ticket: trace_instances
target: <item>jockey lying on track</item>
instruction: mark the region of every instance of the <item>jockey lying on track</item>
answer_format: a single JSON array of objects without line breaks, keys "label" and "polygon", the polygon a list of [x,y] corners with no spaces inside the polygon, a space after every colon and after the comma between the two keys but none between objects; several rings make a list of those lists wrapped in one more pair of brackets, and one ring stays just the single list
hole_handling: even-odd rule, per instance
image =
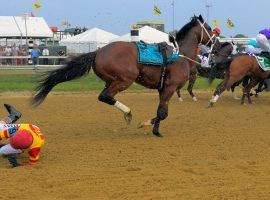
[{"label": "jockey lying on track", "polygon": [[[0,140],[5,139],[9,139],[9,143],[1,145],[0,151],[0,155],[7,157],[11,165],[14,167],[30,165],[37,163],[39,159],[40,150],[44,144],[44,137],[38,127],[32,124],[12,124],[15,122],[21,117],[21,113],[12,106],[8,104],[4,104],[10,115],[0,122]],[[16,155],[23,152],[28,153],[29,157],[29,162],[25,164],[20,164],[17,162]]]}]

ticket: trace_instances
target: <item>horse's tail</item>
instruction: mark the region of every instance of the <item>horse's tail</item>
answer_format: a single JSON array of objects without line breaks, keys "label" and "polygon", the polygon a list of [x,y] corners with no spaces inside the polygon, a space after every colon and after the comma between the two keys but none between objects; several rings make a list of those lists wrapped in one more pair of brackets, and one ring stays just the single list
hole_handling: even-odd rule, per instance
[{"label": "horse's tail", "polygon": [[[231,58],[227,58],[225,62],[219,63],[218,63],[213,66],[212,67],[209,74],[208,79],[209,84],[213,84],[212,83],[216,78],[220,78],[224,77],[224,73],[229,71],[229,68],[231,63],[233,59]],[[229,74],[228,72],[227,74]]]},{"label": "horse's tail", "polygon": [[32,100],[32,105],[37,106],[43,102],[46,97],[53,88],[55,86],[60,83],[72,80],[81,77],[85,74],[89,72],[91,68],[95,63],[96,52],[91,52],[79,56],[74,58],[68,62],[67,61],[66,65],[60,68],[47,72],[43,75],[42,79],[38,81],[39,85],[36,88],[36,92]]}]

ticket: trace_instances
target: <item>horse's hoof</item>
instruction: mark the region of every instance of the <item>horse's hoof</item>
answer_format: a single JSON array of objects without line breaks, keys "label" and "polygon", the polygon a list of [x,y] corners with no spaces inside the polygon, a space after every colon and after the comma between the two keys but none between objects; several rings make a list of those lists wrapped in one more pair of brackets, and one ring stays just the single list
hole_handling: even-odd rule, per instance
[{"label": "horse's hoof", "polygon": [[177,99],[181,102],[183,102],[183,99],[180,97]]},{"label": "horse's hoof", "polygon": [[137,128],[139,129],[144,127],[145,126],[144,123],[141,122],[137,124]]},{"label": "horse's hoof", "polygon": [[157,131],[153,131],[153,134],[158,137],[164,137]]},{"label": "horse's hoof", "polygon": [[209,102],[208,106],[207,107],[207,108],[211,108],[215,105],[214,104],[213,102]]},{"label": "horse's hoof", "polygon": [[194,102],[197,102],[198,100],[195,96],[192,98]]},{"label": "horse's hoof", "polygon": [[132,119],[132,116],[131,111],[129,112],[124,114],[124,118],[127,124],[130,124]]}]

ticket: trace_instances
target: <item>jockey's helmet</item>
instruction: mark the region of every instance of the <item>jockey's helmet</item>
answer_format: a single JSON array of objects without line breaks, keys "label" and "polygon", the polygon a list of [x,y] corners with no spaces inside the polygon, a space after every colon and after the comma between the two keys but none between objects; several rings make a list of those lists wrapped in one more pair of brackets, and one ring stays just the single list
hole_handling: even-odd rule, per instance
[{"label": "jockey's helmet", "polygon": [[30,147],[33,142],[33,137],[29,131],[25,130],[20,130],[16,132],[13,137],[10,138],[10,144],[13,148],[18,149],[26,149]]},{"label": "jockey's helmet", "polygon": [[219,36],[221,32],[221,29],[217,27],[213,29],[213,32],[217,33]]}]

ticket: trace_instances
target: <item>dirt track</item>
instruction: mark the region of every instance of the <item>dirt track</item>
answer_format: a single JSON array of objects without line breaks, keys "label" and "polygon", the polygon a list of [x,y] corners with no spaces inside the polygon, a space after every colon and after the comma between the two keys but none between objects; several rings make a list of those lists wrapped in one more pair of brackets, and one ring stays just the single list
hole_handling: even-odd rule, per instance
[{"label": "dirt track", "polygon": [[[242,106],[230,97],[229,93],[225,94],[213,109],[206,109],[207,102],[212,93],[198,93],[199,101],[195,103],[184,94],[185,101],[181,103],[175,97],[171,100],[168,119],[161,124],[161,131],[165,137],[159,138],[152,136],[150,127],[143,129],[136,129],[137,123],[153,117],[156,112],[157,98],[156,93],[126,93],[119,95],[117,99],[131,107],[133,114],[133,123],[129,126],[125,125],[122,114],[114,108],[97,101],[97,93],[87,94],[51,94],[41,106],[33,111],[28,105],[29,96],[18,94],[0,95],[0,105],[5,102],[13,104],[23,112],[22,122],[31,122],[39,126],[46,136],[46,143],[41,155],[41,163],[31,167],[10,169],[6,159],[0,159],[0,169],[2,185],[1,199],[47,199],[52,200],[71,199],[207,199],[270,199],[270,193],[270,127],[270,94],[265,93],[257,100],[255,105]],[[1,117],[7,112],[1,107]],[[26,157],[19,156],[20,161],[24,161]]]}]

